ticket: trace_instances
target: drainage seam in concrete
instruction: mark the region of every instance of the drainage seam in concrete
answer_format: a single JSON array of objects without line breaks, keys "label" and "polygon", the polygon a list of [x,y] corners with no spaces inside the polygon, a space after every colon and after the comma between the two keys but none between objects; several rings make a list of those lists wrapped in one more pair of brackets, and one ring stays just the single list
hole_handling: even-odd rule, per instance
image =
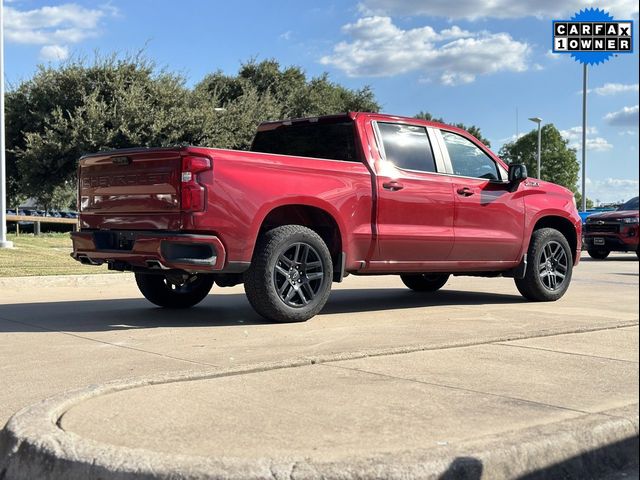
[{"label": "drainage seam in concrete", "polygon": [[575,356],[585,357],[626,363],[636,364],[640,363],[638,361],[628,360],[595,355],[564,351],[545,348],[522,345],[517,345],[506,343],[499,342],[497,343],[493,343],[492,345],[507,347],[520,348],[548,352],[561,354]]},{"label": "drainage seam in concrete", "polygon": [[53,333],[65,335],[79,339],[85,340],[115,347],[158,356],[174,360],[210,367],[219,367],[219,365],[191,360],[142,349],[130,346],[120,345],[105,341],[61,330],[52,329],[22,321],[9,319],[5,317],[0,317],[0,320],[31,327]]},{"label": "drainage seam in concrete", "polygon": [[550,337],[555,336],[587,333],[633,327],[638,325],[637,321],[632,321],[635,323],[627,323],[606,327],[580,328],[566,331],[550,332],[539,332],[534,335],[511,335],[491,340],[476,342],[471,341],[454,343],[442,345],[419,345],[411,347],[399,347],[366,351],[359,351],[345,354],[329,355],[315,357],[311,357],[311,363],[327,363],[371,357],[398,355],[417,352],[426,351],[442,350],[487,345],[493,344],[497,342],[506,342]]},{"label": "drainage seam in concrete", "polygon": [[507,395],[499,394],[451,385],[403,377],[357,368],[338,365],[320,364],[320,366],[343,369],[397,380],[406,381],[423,385],[432,386],[469,393],[479,394],[529,404],[567,411],[584,415],[594,414],[593,412],[583,411],[583,410],[540,402]]}]

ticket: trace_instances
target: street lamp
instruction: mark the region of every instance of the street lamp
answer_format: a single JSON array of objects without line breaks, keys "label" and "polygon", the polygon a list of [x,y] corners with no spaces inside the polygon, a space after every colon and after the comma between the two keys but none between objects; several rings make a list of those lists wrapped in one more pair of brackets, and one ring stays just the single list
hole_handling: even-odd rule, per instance
[{"label": "street lamp", "polygon": [[538,134],[537,157],[537,175],[540,180],[541,178],[541,125],[542,119],[538,117],[532,117],[528,119],[537,124],[538,128]]},{"label": "street lamp", "polygon": [[4,112],[4,58],[3,27],[4,21],[3,0],[0,0],[0,248],[13,248],[13,243],[7,240],[6,233],[6,196],[5,143]]}]

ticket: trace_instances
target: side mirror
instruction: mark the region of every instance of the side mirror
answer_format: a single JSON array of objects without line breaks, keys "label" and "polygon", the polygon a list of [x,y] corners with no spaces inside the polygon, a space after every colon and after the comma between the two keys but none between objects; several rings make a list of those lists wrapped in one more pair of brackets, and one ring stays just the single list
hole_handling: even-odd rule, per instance
[{"label": "side mirror", "polygon": [[510,164],[508,172],[508,179],[509,183],[513,185],[517,185],[528,178],[528,175],[526,165],[522,164]]}]

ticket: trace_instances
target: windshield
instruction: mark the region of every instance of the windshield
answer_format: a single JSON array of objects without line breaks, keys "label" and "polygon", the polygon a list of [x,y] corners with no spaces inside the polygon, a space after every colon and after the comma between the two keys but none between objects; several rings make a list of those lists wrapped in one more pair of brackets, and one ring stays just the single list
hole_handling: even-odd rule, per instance
[{"label": "windshield", "polygon": [[636,197],[629,200],[618,208],[618,210],[639,210],[639,197]]}]

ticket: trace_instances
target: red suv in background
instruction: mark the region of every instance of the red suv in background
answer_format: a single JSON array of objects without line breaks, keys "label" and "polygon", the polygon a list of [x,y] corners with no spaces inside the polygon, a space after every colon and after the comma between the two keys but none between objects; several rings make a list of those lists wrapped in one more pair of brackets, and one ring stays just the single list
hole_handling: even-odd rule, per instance
[{"label": "red suv in background", "polygon": [[634,252],[640,257],[639,246],[639,197],[635,197],[623,204],[616,210],[592,215],[587,217],[584,232],[584,244],[590,256],[595,259],[605,259],[611,251]]}]

